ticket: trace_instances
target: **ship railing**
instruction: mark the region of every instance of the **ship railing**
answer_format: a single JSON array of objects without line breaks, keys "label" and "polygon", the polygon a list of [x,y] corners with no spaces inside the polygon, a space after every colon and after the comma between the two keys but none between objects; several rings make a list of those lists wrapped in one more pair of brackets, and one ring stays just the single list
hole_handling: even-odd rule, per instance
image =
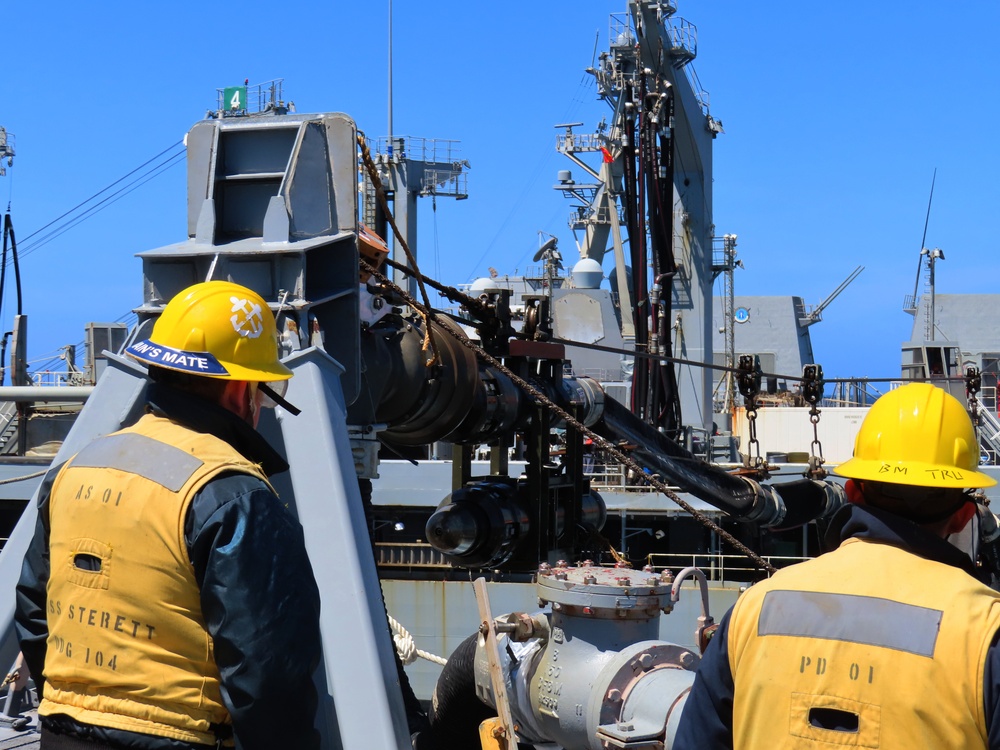
[{"label": "ship railing", "polygon": [[547,282],[550,273],[553,280],[559,282],[559,287],[569,276],[569,272],[563,268],[552,268],[551,273],[546,266],[530,265],[526,269],[522,277],[527,281]]},{"label": "ship railing", "polygon": [[594,464],[589,461],[590,455],[585,453],[583,470],[585,478],[590,479],[591,487],[597,490],[619,490],[641,492],[649,492],[650,488],[645,485],[629,484],[625,467],[617,464]]},{"label": "ship railing", "polygon": [[[695,25],[680,17],[664,19],[664,29],[670,41],[670,52],[674,59],[674,66],[679,68],[687,64],[697,56],[697,29]],[[700,84],[695,90],[700,89]]]},{"label": "ship railing", "polygon": [[[245,85],[247,101],[241,112],[247,114],[257,114],[272,110],[283,103],[283,79],[275,79],[252,85]],[[231,109],[225,97],[226,89],[220,87],[217,91],[217,108],[220,113],[229,114]]]},{"label": "ship railing", "polygon": [[[710,581],[741,581],[752,580],[760,576],[761,570],[745,556],[710,553],[649,553],[646,564],[651,566],[656,573],[665,570],[677,571],[689,567],[698,567]],[[811,558],[798,556],[761,555],[763,559],[777,569],[800,563]]]},{"label": "ship railing", "polygon": [[590,152],[596,152],[607,146],[607,137],[594,133],[573,133],[571,134],[561,133],[556,136],[556,148],[558,152],[563,153]]},{"label": "ship railing", "polygon": [[631,14],[627,13],[612,13],[610,17],[609,39],[612,49],[617,47],[622,48],[631,48],[636,44],[637,36],[633,26]]},{"label": "ship railing", "polygon": [[425,169],[421,182],[420,194],[424,196],[431,195],[454,197],[458,199],[468,198],[467,175],[459,166],[458,168],[444,169]]},{"label": "ship railing", "polygon": [[615,381],[620,381],[622,376],[620,367],[616,369],[612,370],[604,368],[582,368],[578,369],[574,367],[573,374],[578,377],[588,377],[602,382]]},{"label": "ship railing", "polygon": [[33,371],[30,375],[33,386],[46,387],[60,387],[90,384],[84,373],[77,371],[65,371],[39,370]]},{"label": "ship railing", "polygon": [[[677,60],[676,65],[679,67],[697,56],[697,28],[685,19],[672,16],[676,11],[676,4],[668,3],[667,12],[663,20],[663,30],[670,43],[670,52]],[[635,46],[638,38],[631,12],[610,14],[609,37],[611,49],[629,49]]]},{"label": "ship railing", "polygon": [[982,388],[978,396],[981,407],[988,409],[995,413],[998,413],[998,388],[994,386],[987,386]]},{"label": "ship railing", "polygon": [[[710,94],[703,88],[694,66],[689,64],[684,69],[696,99],[704,115],[708,118],[710,110]],[[721,122],[716,125],[721,131]]]},{"label": "ship railing", "polygon": [[[831,395],[823,400],[820,404],[821,408],[825,406],[868,406],[884,394],[878,390],[878,385],[863,378],[841,380],[833,384]],[[898,387],[899,383],[889,383],[887,390]]]},{"label": "ship railing", "polygon": [[427,543],[391,543],[375,542],[376,562],[379,567],[404,568],[451,568],[452,566],[442,553]]},{"label": "ship railing", "polygon": [[[610,490],[643,494],[657,493],[658,491],[650,485],[640,480],[633,479],[630,470],[626,467],[616,463],[592,462],[591,458],[592,454],[585,453],[583,459],[583,471],[585,478],[589,479],[592,488],[596,490]],[[681,491],[676,487],[669,487],[674,491]]]},{"label": "ship railing", "polygon": [[450,164],[457,170],[467,165],[459,156],[460,152],[458,146],[460,141],[448,139],[437,139],[407,136],[378,137],[376,144],[376,153],[380,155],[387,155],[419,162],[442,164]]},{"label": "ship railing", "polygon": [[600,206],[596,207],[591,204],[584,206],[576,206],[570,211],[569,220],[572,228],[581,229],[592,224],[606,225],[611,223],[611,208],[607,206]]}]

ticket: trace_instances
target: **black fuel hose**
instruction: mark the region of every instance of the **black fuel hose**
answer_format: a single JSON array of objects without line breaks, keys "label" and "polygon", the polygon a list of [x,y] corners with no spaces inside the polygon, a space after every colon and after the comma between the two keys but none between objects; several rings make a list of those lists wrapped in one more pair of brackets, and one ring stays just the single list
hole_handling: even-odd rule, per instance
[{"label": "black fuel hose", "polygon": [[837,484],[803,478],[798,480],[776,483],[770,486],[779,494],[785,507],[785,514],[782,520],[772,526],[777,530],[786,530],[800,527],[811,521],[830,516],[833,512],[847,501],[844,488]]},{"label": "black fuel hose", "polygon": [[644,422],[617,401],[605,396],[603,419],[593,429],[608,439],[621,440],[633,447],[632,452],[637,462],[666,481],[710,504],[738,520],[754,522],[766,527],[786,529],[796,527],[830,514],[845,501],[843,490],[837,485],[808,479],[771,485],[762,485],[752,480],[732,475],[699,459],[650,425]]},{"label": "black fuel hose", "polygon": [[740,518],[752,516],[755,506],[761,502],[759,487],[756,483],[729,474],[696,458],[688,451],[642,420],[620,403],[606,396],[604,406],[603,420],[592,429],[610,440],[621,440],[633,447],[632,453],[636,461],[671,484],[702,499],[730,515]]}]

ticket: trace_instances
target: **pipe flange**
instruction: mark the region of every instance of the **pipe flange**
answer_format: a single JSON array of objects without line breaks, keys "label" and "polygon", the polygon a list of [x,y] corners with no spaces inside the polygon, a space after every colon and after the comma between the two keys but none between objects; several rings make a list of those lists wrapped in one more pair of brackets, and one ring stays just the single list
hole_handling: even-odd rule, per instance
[{"label": "pipe flange", "polygon": [[560,567],[538,570],[537,591],[540,600],[558,605],[562,615],[601,619],[647,619],[670,606],[670,584],[655,574],[626,568],[609,568],[598,566]]}]

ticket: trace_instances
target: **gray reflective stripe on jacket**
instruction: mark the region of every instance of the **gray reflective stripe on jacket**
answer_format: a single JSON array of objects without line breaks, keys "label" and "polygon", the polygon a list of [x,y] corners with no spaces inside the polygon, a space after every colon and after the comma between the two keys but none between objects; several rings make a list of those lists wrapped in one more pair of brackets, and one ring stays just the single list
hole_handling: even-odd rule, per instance
[{"label": "gray reflective stripe on jacket", "polygon": [[765,596],[758,622],[758,636],[774,635],[797,636],[872,645],[932,658],[943,613],[942,611],[869,596],[785,590],[768,592]]},{"label": "gray reflective stripe on jacket", "polygon": [[168,444],[139,434],[121,433],[98,439],[83,448],[71,462],[73,467],[114,469],[135,474],[154,482],[173,492],[178,492],[199,467],[203,466],[203,461],[191,454]]}]

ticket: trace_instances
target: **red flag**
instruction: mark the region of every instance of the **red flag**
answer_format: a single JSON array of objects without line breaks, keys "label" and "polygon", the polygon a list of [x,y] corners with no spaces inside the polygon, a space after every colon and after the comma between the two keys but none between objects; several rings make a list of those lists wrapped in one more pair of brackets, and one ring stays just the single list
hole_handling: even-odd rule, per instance
[{"label": "red flag", "polygon": [[614,160],[613,156],[607,148],[602,146],[600,150],[601,150],[603,158],[604,163],[612,163]]}]

